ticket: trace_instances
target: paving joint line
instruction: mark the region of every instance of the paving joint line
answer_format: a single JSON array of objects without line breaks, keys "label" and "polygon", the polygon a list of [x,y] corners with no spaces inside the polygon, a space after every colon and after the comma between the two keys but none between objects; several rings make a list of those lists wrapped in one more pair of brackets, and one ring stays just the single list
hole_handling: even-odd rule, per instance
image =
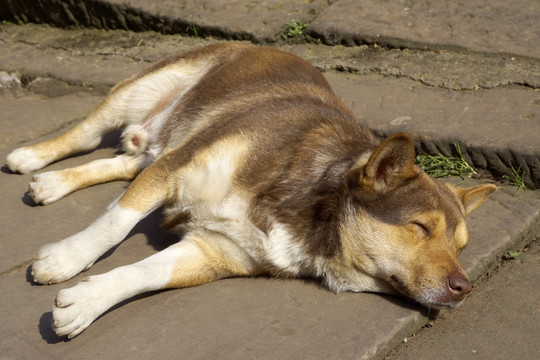
[{"label": "paving joint line", "polygon": [[394,77],[400,79],[408,79],[428,87],[458,92],[463,91],[492,90],[491,89],[503,88],[509,86],[519,86],[535,90],[539,88],[525,82],[511,81],[501,82],[492,86],[476,85],[473,87],[452,88],[448,86],[433,84],[422,79],[402,72],[398,73],[386,72],[385,68],[371,68],[367,70],[360,70],[350,66],[337,64],[339,65],[313,65],[323,73],[331,72],[348,74],[360,76],[371,75],[379,75],[385,77]]},{"label": "paving joint line", "polygon": [[22,270],[26,271],[30,265],[34,262],[34,259],[30,259],[32,260],[27,260],[4,271],[0,273],[0,278],[7,276],[20,271]]},{"label": "paving joint line", "polygon": [[330,47],[337,46],[342,46],[352,48],[366,46],[377,49],[378,48],[385,50],[406,50],[424,52],[434,52],[445,51],[468,56],[486,56],[488,57],[497,56],[514,58],[518,60],[539,62],[540,59],[533,57],[507,52],[498,52],[480,51],[457,45],[447,44],[432,44],[417,42],[419,43],[411,43],[411,45],[392,45],[391,42],[409,41],[398,38],[389,38],[388,40],[378,41],[371,41],[361,37],[358,39],[356,38],[351,40],[345,39],[335,42],[331,40],[325,40],[320,36],[310,33],[306,34],[316,43]]},{"label": "paving joint line", "polygon": [[[31,46],[39,50],[43,50],[50,49],[64,51],[73,55],[74,53],[79,52],[79,53],[73,56],[80,56],[97,55],[104,56],[121,57],[139,62],[153,63],[153,61],[138,57],[132,56],[119,52],[113,52],[91,51],[77,50],[64,47],[60,46],[49,45],[45,46],[40,46],[39,42],[35,42],[27,41],[22,39],[18,39],[10,43],[25,44],[23,45]],[[1,43],[6,43],[6,40],[0,39]]]}]

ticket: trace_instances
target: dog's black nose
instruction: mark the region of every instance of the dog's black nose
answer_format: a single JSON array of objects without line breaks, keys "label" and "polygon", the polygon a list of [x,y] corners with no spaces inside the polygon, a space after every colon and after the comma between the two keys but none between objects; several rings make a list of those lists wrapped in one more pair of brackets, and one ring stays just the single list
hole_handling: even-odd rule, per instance
[{"label": "dog's black nose", "polygon": [[448,286],[454,300],[463,300],[466,295],[471,291],[472,287],[471,283],[465,275],[458,271],[454,271],[448,275],[447,282],[448,280]]}]

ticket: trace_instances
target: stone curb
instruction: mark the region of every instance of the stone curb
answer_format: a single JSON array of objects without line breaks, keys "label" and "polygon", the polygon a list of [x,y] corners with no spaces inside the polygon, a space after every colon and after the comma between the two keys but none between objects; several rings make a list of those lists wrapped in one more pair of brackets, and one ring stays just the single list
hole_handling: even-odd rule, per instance
[{"label": "stone curb", "polygon": [[309,1],[295,0],[284,2],[280,0],[271,0],[257,6],[248,1],[231,2],[210,0],[200,2],[163,0],[158,3],[142,0],[133,0],[127,3],[122,0],[66,0],[44,0],[40,1],[16,0],[0,0],[0,12],[6,20],[21,22],[46,23],[62,27],[70,26],[106,29],[121,29],[135,31],[155,31],[165,34],[181,34],[199,37],[206,37],[210,36],[230,40],[246,40],[254,42],[274,42],[281,39],[286,31],[286,24],[295,19],[308,23],[327,6],[326,1],[320,0]]},{"label": "stone curb", "polygon": [[532,0],[518,0],[511,3],[503,0],[477,0],[458,5],[446,2],[424,3],[393,2],[387,3],[368,0],[344,0],[329,2],[318,0],[307,2],[299,0],[286,1],[270,0],[262,4],[245,1],[228,2],[209,0],[199,2],[163,0],[158,3],[142,0],[133,0],[127,3],[122,0],[0,0],[0,13],[3,19],[18,22],[48,23],[60,27],[72,26],[139,31],[153,30],[166,34],[184,34],[194,36],[212,36],[229,40],[246,40],[254,42],[272,42],[281,41],[287,32],[287,24],[294,20],[298,20],[307,27],[304,32],[314,39],[331,45],[340,44],[351,46],[375,44],[392,48],[428,49],[507,54],[523,57],[540,58],[540,49],[535,44],[540,35],[537,20],[540,16],[540,8]]}]

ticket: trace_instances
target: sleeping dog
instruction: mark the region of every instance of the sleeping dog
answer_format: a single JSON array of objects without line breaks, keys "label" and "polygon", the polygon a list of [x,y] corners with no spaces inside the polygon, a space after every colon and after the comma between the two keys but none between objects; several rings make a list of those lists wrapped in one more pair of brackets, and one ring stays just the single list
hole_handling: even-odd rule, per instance
[{"label": "sleeping dog", "polygon": [[337,98],[320,72],[300,58],[275,49],[233,43],[206,46],[166,58],[113,88],[101,105],[84,121],[56,139],[15,150],[6,158],[10,170],[26,174],[68,155],[96,148],[106,132],[122,128],[123,154],[73,168],[34,175],[28,191],[37,204],[49,204],[78,189],[107,181],[134,179],[129,187],[107,212],[82,231],[63,240],[42,247],[31,268],[35,282],[46,284],[64,281],[89,268],[103,254],[123,240],[136,223],[157,208],[164,207],[164,228],[185,234],[179,242],[142,261],[96,276],[87,277],[74,287],[59,291],[53,310],[53,327],[57,334],[74,338],[110,307],[137,294],[160,289],[194,286],[227,277],[266,275],[293,277],[316,277],[332,291],[375,292],[403,295],[429,307],[456,307],[472,287],[456,257],[469,240],[464,218],[497,189],[494,185],[483,185],[465,189],[437,182],[415,165],[413,139],[406,133],[395,134],[381,141],[355,119],[351,111]]}]

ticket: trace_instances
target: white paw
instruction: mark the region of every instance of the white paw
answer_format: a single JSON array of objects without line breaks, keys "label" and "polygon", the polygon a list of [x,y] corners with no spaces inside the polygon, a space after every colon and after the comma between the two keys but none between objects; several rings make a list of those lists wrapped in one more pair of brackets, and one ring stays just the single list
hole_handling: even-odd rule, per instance
[{"label": "white paw", "polygon": [[94,276],[85,279],[72,288],[64,289],[59,292],[56,298],[53,308],[53,328],[58,336],[62,336],[67,335],[69,339],[75,337],[88,327],[95,319],[113,305],[111,294],[111,289],[104,283],[100,281],[100,276]]},{"label": "white paw", "polygon": [[58,200],[71,192],[70,187],[65,183],[57,172],[52,171],[34,175],[28,189],[29,194],[33,199],[36,204],[42,204],[44,205],[49,204]]},{"label": "white paw", "polygon": [[31,273],[36,283],[47,284],[51,284],[61,282],[69,279],[75,276],[82,271],[86,270],[94,263],[95,259],[90,257],[80,246],[77,246],[77,242],[80,242],[80,233],[59,242],[48,244],[42,247],[38,253],[32,266]]},{"label": "white paw", "polygon": [[6,161],[7,165],[11,171],[26,174],[30,172],[41,168],[47,165],[34,151],[27,147],[23,147],[15,150],[6,157]]}]

